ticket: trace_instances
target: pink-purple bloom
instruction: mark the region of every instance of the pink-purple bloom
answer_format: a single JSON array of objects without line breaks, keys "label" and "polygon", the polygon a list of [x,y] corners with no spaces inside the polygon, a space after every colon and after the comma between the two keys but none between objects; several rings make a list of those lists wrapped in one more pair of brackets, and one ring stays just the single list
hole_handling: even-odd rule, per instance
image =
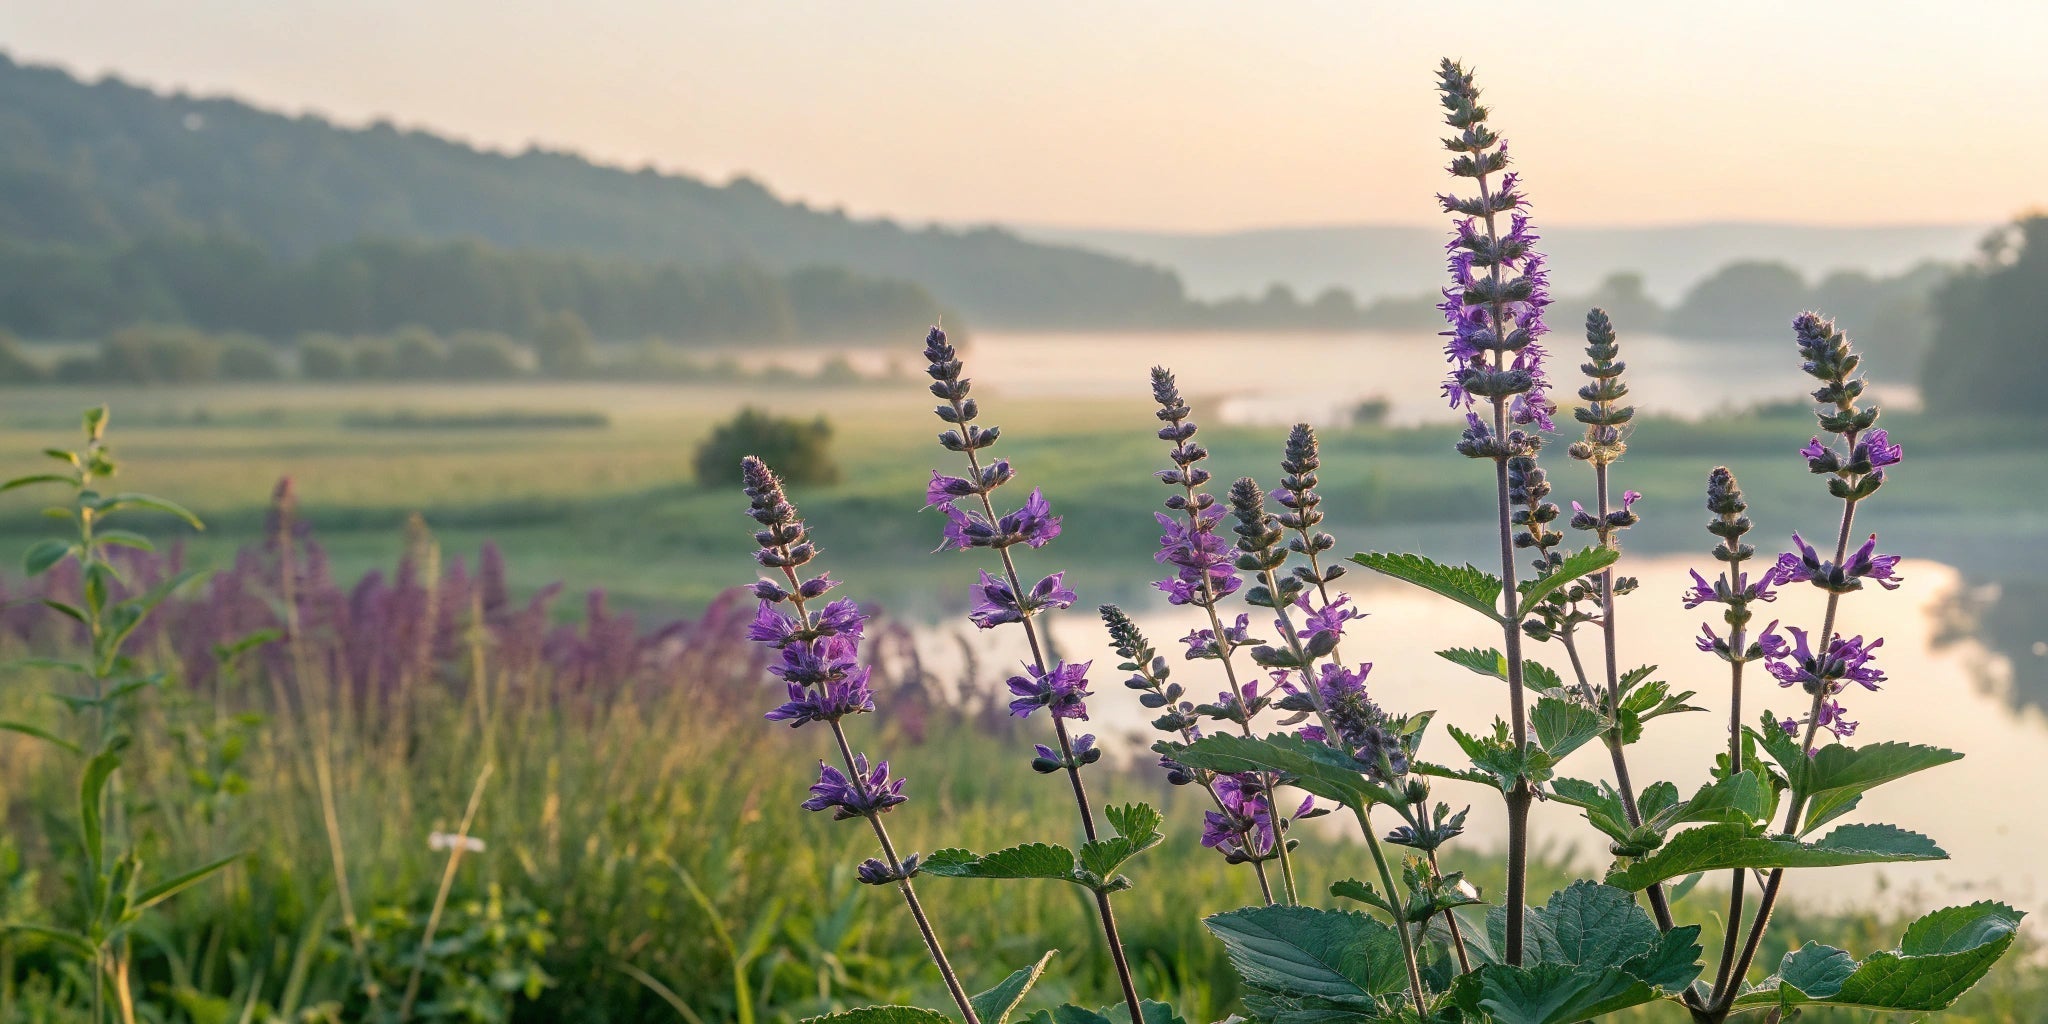
[{"label": "pink-purple bloom", "polygon": [[[1185,657],[1189,660],[1219,658],[1220,654],[1214,629],[1196,628],[1181,639],[1187,648]],[[1233,623],[1224,627],[1224,640],[1233,648],[1255,642],[1249,636],[1249,615],[1241,612]]]},{"label": "pink-purple bloom", "polygon": [[992,524],[983,512],[962,509],[952,500],[935,505],[946,517],[941,548],[951,547],[961,550],[977,547],[1004,548],[1021,543],[1035,549],[1042,547],[1059,536],[1062,518],[1051,513],[1050,506],[1040,489],[1034,489],[1021,508],[1001,516]]},{"label": "pink-purple bloom", "polygon": [[842,679],[828,680],[814,687],[796,683],[786,683],[788,699],[763,716],[772,721],[787,721],[793,729],[814,722],[830,722],[856,713],[872,713],[875,709],[872,691],[869,686],[870,668],[863,666]]},{"label": "pink-purple bloom", "polygon": [[1054,718],[1086,720],[1088,716],[1084,700],[1091,695],[1086,674],[1092,662],[1069,663],[1055,662],[1050,669],[1042,672],[1037,665],[1026,665],[1025,674],[1012,676],[1007,681],[1007,686],[1016,698],[1009,705],[1013,717],[1027,717],[1038,708],[1046,708]]},{"label": "pink-purple bloom", "polygon": [[1178,569],[1174,577],[1158,582],[1154,585],[1167,595],[1171,604],[1204,606],[1207,600],[1224,598],[1240,588],[1242,583],[1234,568],[1232,545],[1215,531],[1224,514],[1220,510],[1196,512],[1184,518],[1155,512],[1156,519],[1164,530],[1155,560],[1173,565]]},{"label": "pink-purple bloom", "polygon": [[1063,584],[1064,573],[1054,573],[1043,578],[1020,598],[1014,591],[1006,578],[992,576],[984,570],[972,590],[974,601],[968,617],[980,628],[988,629],[998,625],[1023,621],[1026,616],[1046,608],[1068,608],[1077,600],[1077,594]]},{"label": "pink-purple bloom", "polygon": [[1696,570],[1689,570],[1693,583],[1682,595],[1683,607],[1693,609],[1707,603],[1728,603],[1737,599],[1746,602],[1771,602],[1776,600],[1775,584],[1776,580],[1774,572],[1766,571],[1753,581],[1746,572],[1734,572],[1732,583],[1724,577],[1710,582]]},{"label": "pink-purple bloom", "polygon": [[[1221,810],[1205,812],[1202,846],[1230,854],[1261,859],[1273,853],[1280,832],[1268,801],[1263,781],[1256,774],[1218,775],[1212,786]],[[1313,797],[1303,800],[1294,817],[1298,818],[1313,810]]]},{"label": "pink-purple bloom", "polygon": [[864,753],[854,756],[854,773],[850,776],[831,765],[820,761],[820,779],[810,787],[811,797],[802,803],[803,809],[815,811],[832,810],[836,820],[877,815],[905,801],[903,779],[888,779],[888,761],[881,761],[870,769]]},{"label": "pink-purple bloom", "polygon": [[1792,642],[1788,650],[1781,644],[1769,658],[1765,668],[1784,686],[1800,685],[1808,693],[1838,694],[1852,682],[1874,692],[1886,678],[1883,672],[1872,664],[1877,650],[1884,642],[1881,638],[1867,643],[1862,636],[1847,638],[1837,636],[1828,643],[1824,652],[1813,650],[1808,632],[1789,626]]},{"label": "pink-purple bloom", "polygon": [[[1859,723],[1847,720],[1844,716],[1846,708],[1832,698],[1821,701],[1819,713],[1811,718],[1816,728],[1828,731],[1839,741],[1853,735]],[[1780,728],[1789,736],[1796,736],[1808,719],[1786,718],[1779,723]],[[1808,756],[1814,752],[1809,749]]]},{"label": "pink-purple bloom", "polygon": [[1839,567],[1821,557],[1818,551],[1795,532],[1792,538],[1796,551],[1781,554],[1773,572],[1778,583],[1809,582],[1836,592],[1852,591],[1861,587],[1863,580],[1870,580],[1889,590],[1896,590],[1904,581],[1895,572],[1900,556],[1879,554],[1875,550],[1877,537],[1874,533]]}]

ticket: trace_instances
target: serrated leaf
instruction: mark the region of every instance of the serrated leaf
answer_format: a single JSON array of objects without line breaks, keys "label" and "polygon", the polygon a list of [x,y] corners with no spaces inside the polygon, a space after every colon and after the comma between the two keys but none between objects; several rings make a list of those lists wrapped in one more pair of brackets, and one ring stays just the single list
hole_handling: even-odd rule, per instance
[{"label": "serrated leaf", "polygon": [[1553,799],[1582,809],[1588,822],[1601,832],[1620,842],[1630,841],[1633,830],[1628,823],[1625,809],[1617,793],[1607,783],[1596,784],[1577,779],[1559,778],[1551,781],[1550,790]]},{"label": "serrated leaf", "polygon": [[1372,1013],[1380,1008],[1379,997],[1403,989],[1407,982],[1400,940],[1388,926],[1363,914],[1298,906],[1269,906],[1243,909],[1209,917],[1204,923],[1225,945],[1227,956],[1248,990],[1282,1002],[1283,1007],[1295,1010],[1342,1010]]},{"label": "serrated leaf", "polygon": [[969,1002],[982,1024],[1007,1024],[1010,1016],[1043,973],[1057,950],[1049,950],[1034,964],[1013,972],[1001,982],[989,989],[970,998]]},{"label": "serrated leaf", "polygon": [[[1507,682],[1507,660],[1497,649],[1463,648],[1436,651],[1438,656],[1480,675]],[[1523,688],[1542,694],[1560,688],[1563,682],[1555,671],[1537,661],[1524,659]]]},{"label": "serrated leaf", "polygon": [[1525,915],[1541,916],[1550,942],[1546,944],[1544,960],[1555,960],[1581,967],[1615,967],[1653,947],[1661,934],[1629,892],[1583,879],[1553,894],[1542,908],[1530,908]]},{"label": "serrated leaf", "polygon": [[1457,979],[1452,998],[1464,1009],[1494,1024],[1572,1024],[1657,1000],[1660,994],[1649,985],[1616,969],[1584,970],[1560,963],[1543,963],[1521,969],[1493,963]]},{"label": "serrated leaf", "polygon": [[1817,802],[1810,809],[1800,833],[1804,834],[1849,810],[1843,804],[1878,786],[1921,771],[1961,759],[1963,754],[1942,748],[1899,742],[1886,742],[1857,747],[1835,744],[1820,748],[1809,761],[1801,779],[1802,791]]},{"label": "serrated leaf", "polygon": [[1580,704],[1555,697],[1543,697],[1536,702],[1528,717],[1539,744],[1554,761],[1559,761],[1600,734],[1605,724],[1599,712]]},{"label": "serrated leaf", "polygon": [[1619,967],[1623,972],[1667,993],[1681,993],[1700,976],[1705,966],[1700,961],[1702,948],[1698,941],[1701,928],[1697,925],[1686,925],[1662,933],[1657,942],[1651,949],[1627,960]]},{"label": "serrated leaf", "polygon": [[1950,907],[1925,916],[1910,926],[1898,950],[1876,953],[1859,963],[1845,951],[1811,942],[1783,958],[1778,974],[1735,1000],[1735,1007],[1792,1007],[1817,1004],[1878,1010],[1931,1012],[1947,1008],[1980,979],[2013,944],[2023,914],[2006,905],[1987,901],[1964,907]]},{"label": "serrated leaf", "polygon": [[1735,868],[1763,869],[1825,867],[1868,863],[1921,861],[1945,859],[1947,855],[1926,836],[1887,825],[1843,825],[1815,844],[1750,834],[1750,828],[1739,824],[1715,824],[1676,833],[1663,847],[1625,867],[1617,867],[1608,873],[1606,883],[1626,890],[1641,890],[1652,884],[1696,872]]},{"label": "serrated leaf", "polygon": [[1526,614],[1526,609],[1534,606],[1552,593],[1579,578],[1602,570],[1619,560],[1620,553],[1617,549],[1602,547],[1589,547],[1566,557],[1549,575],[1519,585],[1520,596],[1517,602],[1517,613]]},{"label": "serrated leaf", "polygon": [[936,851],[920,864],[920,873],[943,877],[997,879],[1047,879],[1076,881],[1074,854],[1063,847],[1041,842],[1015,846],[978,856],[957,848]]},{"label": "serrated leaf", "polygon": [[947,1015],[931,1010],[917,1007],[890,1005],[877,1005],[850,1009],[826,1015],[804,1018],[800,1024],[955,1024]]},{"label": "serrated leaf", "polygon": [[1751,826],[1761,823],[1768,807],[1768,798],[1764,785],[1753,772],[1743,771],[1731,777],[1719,779],[1704,786],[1689,800],[1657,811],[1644,807],[1649,824],[1661,833],[1676,824],[1696,822],[1735,823]]},{"label": "serrated leaf", "polygon": [[1400,553],[1362,553],[1352,556],[1353,561],[1374,571],[1415,585],[1461,604],[1497,622],[1503,621],[1498,605],[1503,587],[1500,579],[1469,564],[1455,567],[1436,562],[1420,555]]},{"label": "serrated leaf", "polygon": [[1279,733],[1261,739],[1220,733],[1203,738],[1173,754],[1175,760],[1187,765],[1232,774],[1250,771],[1281,772],[1289,776],[1288,784],[1349,807],[1362,808],[1374,803],[1398,803],[1394,794],[1363,776],[1359,763],[1333,747]]}]

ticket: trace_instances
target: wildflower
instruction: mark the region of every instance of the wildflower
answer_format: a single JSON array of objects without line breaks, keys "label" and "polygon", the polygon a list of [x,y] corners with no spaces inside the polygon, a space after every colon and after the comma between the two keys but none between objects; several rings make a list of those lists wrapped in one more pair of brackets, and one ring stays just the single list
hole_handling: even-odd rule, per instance
[{"label": "wildflower", "polygon": [[1211,608],[1216,601],[1237,591],[1242,583],[1234,570],[1230,547],[1215,531],[1224,514],[1215,508],[1215,496],[1198,489],[1212,478],[1200,464],[1209,454],[1194,438],[1199,428],[1188,418],[1191,411],[1180,395],[1173,373],[1162,366],[1151,369],[1152,392],[1158,407],[1154,416],[1165,423],[1156,435],[1174,446],[1168,452],[1173,468],[1155,474],[1165,484],[1180,490],[1170,495],[1163,504],[1178,515],[1154,514],[1164,531],[1155,560],[1177,567],[1174,577],[1155,583],[1172,604]]},{"label": "wildflower", "polygon": [[[1205,847],[1219,850],[1234,859],[1262,859],[1273,853],[1282,826],[1276,822],[1263,783],[1255,773],[1220,775],[1215,779],[1213,788],[1220,810],[1205,812],[1201,843]],[[1294,817],[1298,818],[1313,811],[1313,797],[1303,800]]]},{"label": "wildflower", "polygon": [[962,550],[978,547],[1001,549],[1020,543],[1035,549],[1040,548],[1059,536],[1062,518],[1051,514],[1049,503],[1040,489],[1034,489],[1022,507],[999,517],[992,523],[983,512],[962,509],[949,500],[935,506],[947,517],[941,548],[951,547]]},{"label": "wildflower", "polygon": [[788,700],[763,716],[772,721],[788,721],[792,729],[815,722],[830,722],[857,713],[872,713],[875,709],[872,692],[868,685],[871,669],[862,667],[845,678],[824,681],[813,687],[793,682],[786,684]]},{"label": "wildflower", "polygon": [[[1853,735],[1859,723],[1845,719],[1844,714],[1846,709],[1837,701],[1829,699],[1821,702],[1818,713],[1807,719],[1786,718],[1779,723],[1780,728],[1789,736],[1797,736],[1807,721],[1812,721],[1816,729],[1825,729],[1839,741]],[[1814,752],[1809,750],[1809,757]]]},{"label": "wildflower", "polygon": [[1873,534],[1840,566],[1823,559],[1815,548],[1794,532],[1792,539],[1796,551],[1781,554],[1773,571],[1778,583],[1809,582],[1837,594],[1859,590],[1866,578],[1889,590],[1896,590],[1904,581],[1895,573],[1900,556],[1876,554],[1877,535]]},{"label": "wildflower", "polygon": [[992,576],[984,570],[973,588],[974,603],[968,616],[979,628],[988,629],[1000,624],[1020,622],[1028,615],[1041,609],[1070,607],[1077,598],[1077,594],[1063,584],[1064,573],[1055,573],[1043,578],[1021,598],[1015,593],[1006,579]]},{"label": "wildflower", "polygon": [[1090,695],[1086,673],[1093,662],[1070,664],[1056,661],[1050,669],[1042,670],[1036,665],[1026,665],[1026,675],[1012,676],[1007,681],[1008,688],[1018,698],[1010,702],[1011,713],[1017,717],[1027,717],[1039,707],[1046,707],[1054,718],[1086,720],[1088,716],[1084,700]]},{"label": "wildflower", "polygon": [[1788,630],[1793,639],[1789,649],[1780,647],[1767,663],[1766,668],[1784,686],[1800,685],[1809,694],[1838,693],[1852,682],[1874,692],[1886,678],[1883,672],[1871,665],[1876,651],[1884,642],[1881,638],[1867,643],[1861,635],[1851,638],[1834,637],[1823,651],[1815,651],[1810,644],[1809,633],[1791,626]]},{"label": "wildflower", "polygon": [[1707,603],[1729,604],[1738,601],[1772,602],[1776,599],[1774,571],[1767,571],[1754,581],[1744,572],[1734,572],[1731,577],[1727,574],[1711,583],[1696,570],[1689,570],[1694,584],[1682,594],[1682,605],[1689,610]]},{"label": "wildflower", "polygon": [[888,779],[888,761],[881,761],[870,769],[865,754],[855,754],[851,776],[820,760],[820,779],[810,787],[811,797],[800,806],[811,811],[833,810],[835,821],[856,817],[874,817],[905,801],[905,779]]},{"label": "wildflower", "polygon": [[[1185,658],[1189,660],[1220,658],[1223,652],[1218,645],[1214,629],[1196,628],[1181,639],[1187,647]],[[1233,624],[1224,627],[1224,641],[1231,649],[1257,642],[1249,637],[1249,613],[1240,613]]]}]

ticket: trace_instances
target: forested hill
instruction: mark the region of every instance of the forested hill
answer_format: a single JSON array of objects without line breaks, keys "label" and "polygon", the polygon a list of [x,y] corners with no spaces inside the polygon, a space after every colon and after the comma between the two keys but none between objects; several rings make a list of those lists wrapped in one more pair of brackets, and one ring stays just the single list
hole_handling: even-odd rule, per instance
[{"label": "forested hill", "polygon": [[537,151],[508,155],[484,151],[431,134],[379,124],[356,130],[310,116],[284,116],[232,100],[160,94],[110,79],[89,84],[59,69],[22,64],[0,54],[0,237],[10,244],[112,249],[150,238],[196,233],[245,237],[281,259],[299,260],[362,237],[423,241],[475,238],[500,247],[592,255],[687,267],[750,263],[775,272],[822,264],[917,282],[976,323],[1053,327],[1157,323],[1185,314],[1181,283],[1170,271],[1079,249],[1027,241],[1000,229],[908,229],[887,220],[861,220],[784,201],[750,180],[717,186],[685,176],[600,166],[571,154]]}]

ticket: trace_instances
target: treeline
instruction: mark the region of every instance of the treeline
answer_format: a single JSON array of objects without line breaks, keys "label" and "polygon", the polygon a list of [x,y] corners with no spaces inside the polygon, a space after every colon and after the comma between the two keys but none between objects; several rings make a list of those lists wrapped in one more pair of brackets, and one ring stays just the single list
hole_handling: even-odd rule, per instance
[{"label": "treeline", "polygon": [[444,335],[413,325],[388,334],[352,335],[318,332],[281,344],[248,334],[214,334],[183,325],[134,325],[113,331],[93,346],[67,345],[57,355],[41,357],[0,331],[0,384],[169,384],[297,379],[315,382],[369,381],[652,380],[697,383],[776,384],[849,386],[896,378],[892,374],[864,375],[842,356],[830,357],[808,374],[774,363],[748,368],[730,355],[709,356],[657,338],[630,345],[601,345],[573,313],[552,314],[525,338],[491,331],[463,330]]},{"label": "treeline", "polygon": [[1932,301],[1936,330],[1921,373],[1922,398],[1930,414],[1993,413],[2039,417],[2048,414],[2041,392],[2048,377],[2048,214],[2034,214],[2020,219],[1986,237],[1978,259],[1955,274],[1935,294]]},{"label": "treeline", "polygon": [[30,338],[94,337],[136,323],[165,323],[286,340],[308,332],[382,333],[413,325],[443,334],[475,329],[522,336],[555,313],[573,313],[600,338],[662,337],[684,343],[828,341],[894,338],[943,314],[937,301],[918,285],[817,266],[779,274],[740,262],[696,268],[576,255],[500,249],[473,241],[439,242],[364,240],[330,247],[303,261],[278,260],[253,243],[230,236],[178,234],[102,248],[15,242],[0,244],[0,326]]}]

